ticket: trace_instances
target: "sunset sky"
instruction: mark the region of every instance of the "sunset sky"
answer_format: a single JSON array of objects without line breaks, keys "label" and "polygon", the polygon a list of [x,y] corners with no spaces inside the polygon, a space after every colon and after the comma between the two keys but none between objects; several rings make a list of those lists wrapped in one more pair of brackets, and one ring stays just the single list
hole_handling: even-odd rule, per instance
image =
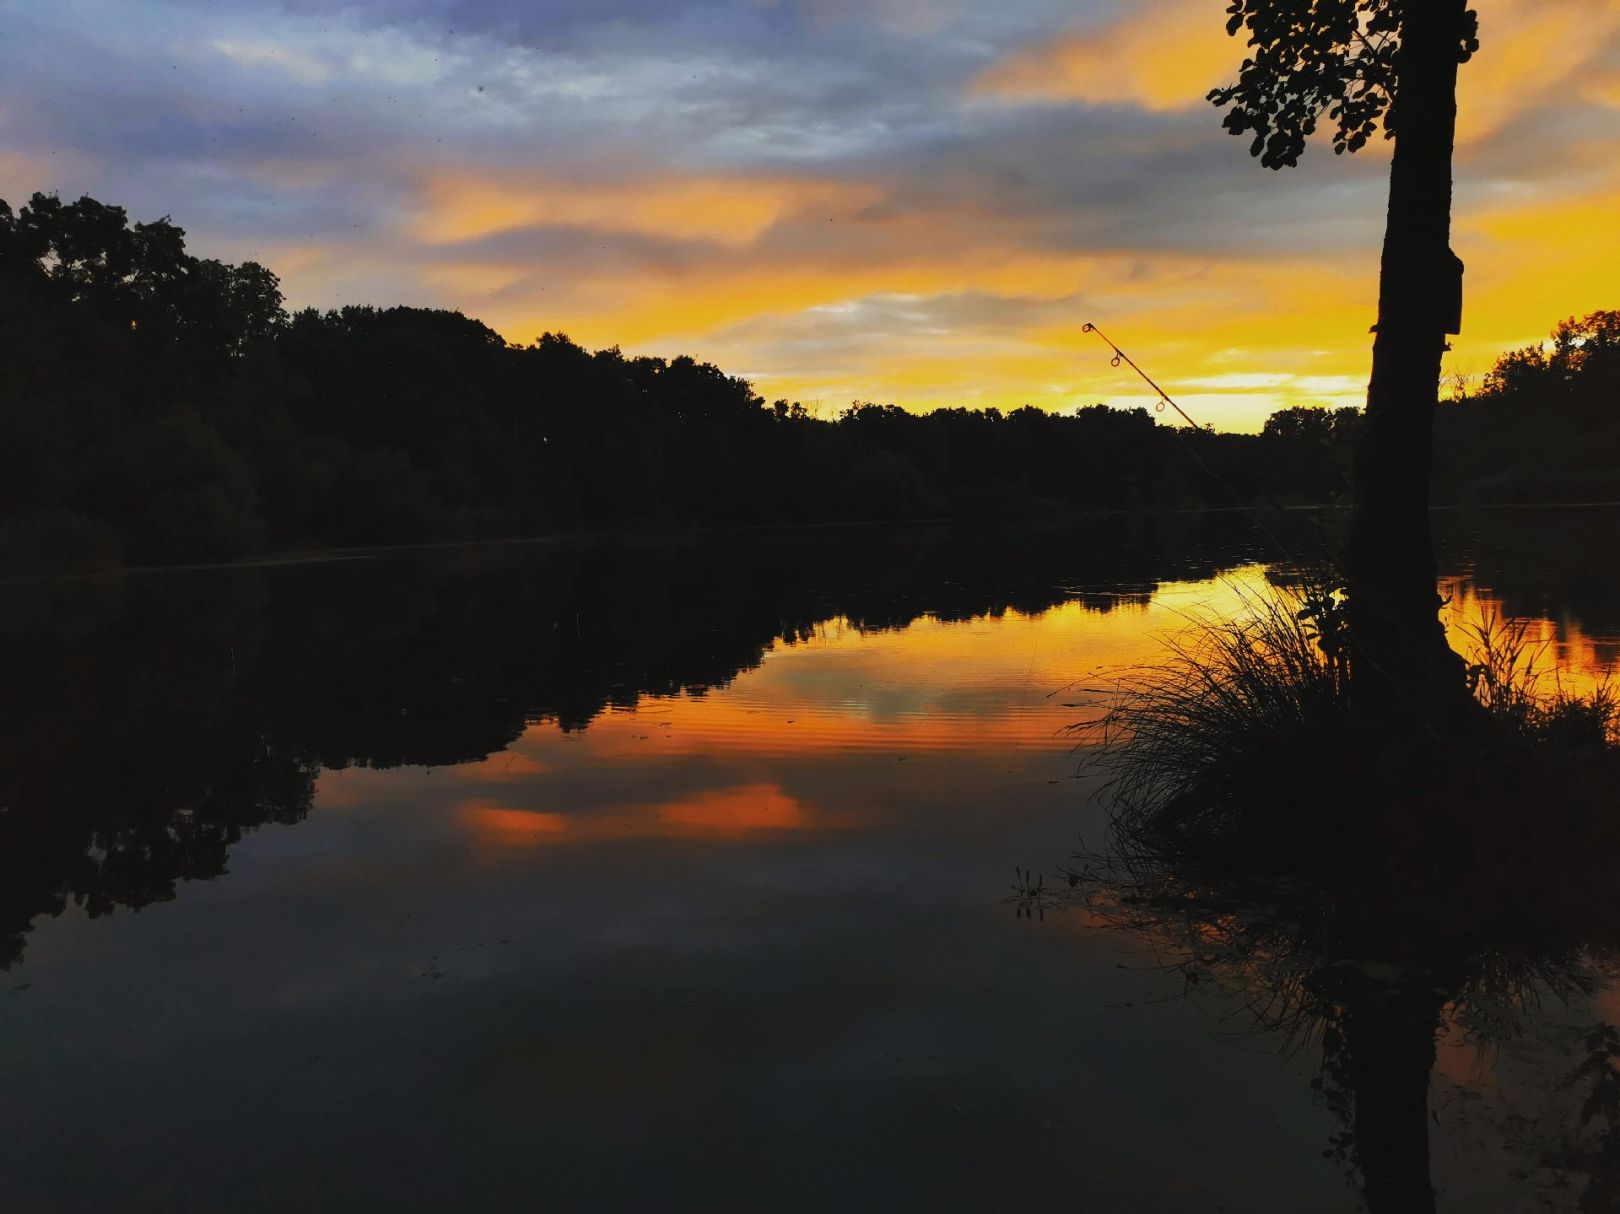
[{"label": "sunset sky", "polygon": [[[1296,171],[1262,170],[1202,98],[1243,56],[1223,31],[1224,0],[335,0],[0,0],[0,196],[18,205],[37,189],[122,203],[138,220],[171,214],[200,255],[263,261],[281,274],[292,306],[406,303],[462,309],[521,342],[548,330],[638,353],[689,353],[829,413],[857,398],[926,407],[1145,403],[1079,327],[1096,321],[1204,422],[1251,430],[1281,404],[1359,404],[1368,358],[1388,145],[1345,159],[1318,145]],[[1468,265],[1468,307],[1451,369],[1478,373],[1500,349],[1534,340],[1564,316],[1619,305],[1620,0],[1480,0],[1483,52],[1464,71],[1455,246]]]}]

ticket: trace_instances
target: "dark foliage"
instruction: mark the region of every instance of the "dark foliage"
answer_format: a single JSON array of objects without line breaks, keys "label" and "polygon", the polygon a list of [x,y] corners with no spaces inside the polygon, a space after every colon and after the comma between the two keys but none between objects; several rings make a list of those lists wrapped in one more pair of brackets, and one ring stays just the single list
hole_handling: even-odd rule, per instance
[{"label": "dark foliage", "polygon": [[1436,422],[1436,489],[1441,500],[1516,505],[1534,501],[1620,501],[1620,312],[1602,311],[1559,323],[1548,342],[1503,354],[1472,395],[1465,387],[1439,410]]},{"label": "dark foliage", "polygon": [[[1229,107],[1222,124],[1232,135],[1252,135],[1250,153],[1271,169],[1294,166],[1320,124],[1329,128],[1335,153],[1360,151],[1383,124],[1387,136],[1394,135],[1398,121],[1397,82],[1403,18],[1401,0],[1230,0],[1227,33],[1246,32],[1250,55],[1243,60],[1236,83],[1212,90],[1207,98],[1218,107]],[[1469,10],[1457,43],[1458,62],[1466,62],[1478,48],[1478,17]]]},{"label": "dark foliage", "polygon": [[284,312],[277,278],[266,268],[195,259],[170,221],[130,224],[121,208],[39,195],[18,212],[0,202],[0,565],[28,569],[227,560],[267,550],[402,543],[629,527],[1000,516],[1154,506],[1230,506],[1267,496],[1316,501],[1343,491],[1353,421],[1290,410],[1260,437],[1171,430],[1146,411],[1088,407],[1060,416],[1034,409],[942,409],[922,417],[888,405],[855,403],[834,420],[816,419],[797,403],[763,401],[747,382],[689,358],[628,357],[615,348],[591,353],[557,333],[520,347],[460,313],[400,307]]},{"label": "dark foliage", "polygon": [[[1330,600],[1305,591],[1260,598],[1240,618],[1195,620],[1163,664],[1131,671],[1106,715],[1092,725],[1112,827],[1108,851],[1080,857],[1065,886],[1021,877],[1015,896],[1025,916],[1079,903],[1095,918],[1151,937],[1154,952],[1195,991],[1219,991],[1254,1026],[1321,1048],[1322,1070],[1313,1086],[1342,1123],[1326,1152],[1360,1182],[1368,1211],[1435,1211],[1429,1136],[1442,1119],[1429,1102],[1437,1034],[1448,1027],[1488,1045],[1524,1036],[1544,1001],[1586,998],[1620,972],[1620,919],[1609,909],[1613,851],[1620,842],[1620,741],[1615,696],[1606,685],[1582,697],[1539,684],[1523,627],[1488,620],[1477,627],[1467,682],[1480,709],[1470,720],[1416,731],[1352,711]],[[1611,1209],[1620,1122],[1612,1027],[1586,1030],[1585,1060],[1555,1079],[1554,1090],[1584,1099],[1556,1128],[1515,1116],[1507,1127],[1559,1189],[1583,1179],[1580,1209]]]},{"label": "dark foliage", "polygon": [[[592,353],[556,333],[519,347],[461,313],[403,307],[284,312],[277,277],[263,266],[194,259],[169,221],[130,224],[121,208],[38,195],[18,212],[0,201],[0,569],[42,570],[227,560],[269,551],[484,538],[620,528],[1053,515],[1083,511],[1340,501],[1363,419],[1352,409],[1289,408],[1271,416],[1259,436],[1167,427],[1146,410],[940,409],[925,415],[859,401],[828,421],[787,400],[766,404],[747,382],[689,358],[628,357],[615,348]],[[1506,355],[1479,396],[1441,414],[1441,489],[1451,497],[1490,501],[1615,496],[1620,440],[1614,421],[1620,320],[1602,313],[1560,326],[1551,354],[1538,348]]]}]

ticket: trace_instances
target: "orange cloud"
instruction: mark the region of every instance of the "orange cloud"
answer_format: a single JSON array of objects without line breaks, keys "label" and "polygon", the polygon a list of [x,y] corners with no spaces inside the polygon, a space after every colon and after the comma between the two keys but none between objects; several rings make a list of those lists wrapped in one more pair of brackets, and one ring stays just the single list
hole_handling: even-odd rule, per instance
[{"label": "orange cloud", "polygon": [[1585,195],[1552,199],[1535,193],[1459,215],[1454,244],[1469,266],[1463,337],[1454,339],[1453,364],[1465,370],[1482,373],[1504,349],[1542,340],[1558,319],[1616,306],[1616,282],[1620,280],[1620,250],[1612,240],[1617,180]]},{"label": "orange cloud", "polygon": [[[1208,258],[1167,252],[1148,259],[1134,253],[1064,255],[987,241],[975,249],[965,216],[937,214],[892,222],[900,249],[862,266],[832,260],[743,258],[725,263],[723,292],[683,276],[661,277],[630,267],[545,291],[542,304],[508,296],[471,309],[513,338],[528,339],[567,316],[570,334],[589,344],[695,351],[753,379],[762,393],[842,406],[854,398],[901,401],[915,408],[952,404],[1066,407],[1097,402],[1136,403],[1144,391],[1140,383],[1107,367],[1079,332],[1085,321],[1111,319],[1119,339],[1154,357],[1168,387],[1232,368],[1237,351],[1251,351],[1251,374],[1364,377],[1367,344],[1344,341],[1371,325],[1376,283],[1371,270],[1307,262]],[[1076,306],[1064,322],[996,332],[874,329],[830,353],[812,343],[800,360],[783,350],[835,313],[876,295],[903,295],[926,301],[967,291],[1017,299],[1066,299],[1078,290],[1109,301],[1106,317]],[[1217,411],[1215,424],[1255,428],[1277,402],[1322,399],[1317,388],[1284,388]],[[1269,329],[1254,318],[1269,313],[1291,317],[1285,329]],[[511,271],[489,267],[492,282],[502,282]],[[939,247],[954,247],[956,260],[941,262]]]},{"label": "orange cloud", "polygon": [[1461,145],[1478,144],[1498,132],[1516,116],[1560,95],[1596,88],[1601,94],[1605,78],[1598,62],[1620,30],[1620,7],[1610,0],[1567,0],[1559,4],[1532,4],[1519,0],[1480,0],[1481,50],[1458,77],[1458,138]]},{"label": "orange cloud", "polygon": [[[1078,330],[1088,320],[1104,324],[1201,420],[1224,428],[1257,429],[1271,410],[1293,404],[1358,404],[1367,372],[1376,288],[1379,203],[1370,189],[1359,213],[1338,206],[1319,235],[1308,227],[1328,181],[1366,184],[1379,166],[1336,163],[1318,147],[1308,169],[1278,177],[1253,166],[1202,99],[1208,87],[1229,78],[1244,54],[1212,0],[1144,0],[1106,24],[1062,30],[1007,55],[976,77],[964,106],[959,76],[915,146],[894,132],[895,158],[770,159],[751,171],[740,155],[713,172],[675,146],[666,159],[617,159],[610,139],[581,163],[474,165],[465,155],[401,167],[387,151],[367,151],[362,165],[266,152],[233,165],[265,188],[308,198],[338,191],[344,173],[397,175],[401,220],[379,236],[247,251],[285,274],[294,303],[408,302],[458,307],[520,342],[560,329],[588,346],[619,345],[631,353],[692,353],[752,379],[761,393],[836,410],[858,397],[923,409],[946,405],[1065,408],[1092,403],[1152,404],[1146,388],[1102,359]],[[1462,72],[1457,247],[1469,267],[1465,326],[1451,365],[1481,372],[1503,348],[1538,338],[1561,316],[1614,305],[1620,252],[1609,237],[1614,190],[1603,117],[1620,104],[1612,45],[1620,34],[1620,5],[1602,0],[1531,6],[1527,0],[1480,0],[1484,49]],[[1006,122],[1016,140],[1017,101],[1118,106],[1150,115],[1076,111],[1071,140],[992,148],[950,109]],[[929,37],[967,11],[957,0],[892,0],[881,20]],[[1207,197],[1192,170],[1183,178],[1164,150],[1198,149],[1196,119],[1233,169]],[[1554,143],[1558,181],[1514,157],[1515,117],[1535,109],[1539,144]],[[1142,201],[1148,172],[1185,202],[1166,209],[1172,233],[1119,216]],[[1123,196],[1085,188],[1085,174],[1044,173],[1036,157],[1069,154],[1118,178]],[[873,7],[830,0],[817,10],[829,22],[871,20]],[[1280,233],[1272,196],[1301,199],[1291,231]],[[568,234],[551,244],[524,245],[523,232],[551,228]],[[237,61],[268,65],[259,48],[242,44]],[[964,295],[980,299],[974,309],[951,309]]]},{"label": "orange cloud", "polygon": [[1156,0],[1134,8],[1129,15],[1100,28],[1077,31],[1025,49],[999,62],[977,79],[972,89],[977,95],[1006,98],[1131,104],[1159,112],[1201,105],[1208,90],[1233,75],[1242,57],[1240,41],[1223,37],[1220,12],[1204,0]]},{"label": "orange cloud", "polygon": [[622,232],[684,240],[709,241],[726,247],[746,247],[785,216],[812,211],[845,212],[875,197],[875,192],[841,184],[804,179],[739,176],[636,178],[619,182],[588,184],[538,176],[500,178],[467,173],[439,172],[424,186],[409,233],[427,244],[461,243],[516,229],[545,225],[576,226],[599,232]]}]

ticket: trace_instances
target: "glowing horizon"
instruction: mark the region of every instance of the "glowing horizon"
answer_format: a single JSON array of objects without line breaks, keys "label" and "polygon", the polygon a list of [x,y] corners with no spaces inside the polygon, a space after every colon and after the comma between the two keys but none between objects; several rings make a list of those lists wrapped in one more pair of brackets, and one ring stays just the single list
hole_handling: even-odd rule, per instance
[{"label": "glowing horizon", "polygon": [[[1361,404],[1369,358],[1388,145],[1343,159],[1316,145],[1299,169],[1274,175],[1251,161],[1202,96],[1242,59],[1215,0],[1013,0],[990,11],[962,0],[620,0],[609,4],[417,3],[154,0],[136,20],[114,0],[66,0],[45,10],[6,12],[16,34],[0,46],[0,196],[17,205],[35,190],[94,195],[145,219],[171,214],[200,255],[259,260],[281,274],[291,307],[408,304],[459,309],[521,344],[553,330],[591,347],[700,358],[753,381],[758,393],[833,412],[858,399],[925,408],[1152,404],[1151,393],[1109,362],[1081,325],[1100,323],[1203,423],[1252,430],[1276,407]],[[1462,72],[1454,245],[1469,267],[1464,325],[1447,370],[1479,375],[1501,351],[1540,340],[1559,319],[1617,305],[1620,253],[1609,238],[1620,169],[1608,142],[1620,105],[1620,2],[1571,0],[1551,12],[1526,0],[1481,0],[1483,51]]]}]

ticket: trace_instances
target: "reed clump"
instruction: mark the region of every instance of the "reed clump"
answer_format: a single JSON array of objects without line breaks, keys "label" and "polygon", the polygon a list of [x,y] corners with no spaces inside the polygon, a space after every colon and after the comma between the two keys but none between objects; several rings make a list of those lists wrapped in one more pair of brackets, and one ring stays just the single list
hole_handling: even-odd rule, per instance
[{"label": "reed clump", "polygon": [[1467,671],[1471,692],[1498,727],[1524,742],[1565,751],[1597,751],[1620,746],[1620,696],[1607,681],[1584,693],[1570,691],[1546,661],[1547,647],[1530,639],[1526,621],[1508,621],[1492,611],[1464,629],[1465,650],[1472,660]]},{"label": "reed clump", "polygon": [[1608,685],[1580,694],[1565,688],[1523,626],[1487,616],[1463,637],[1468,687],[1478,708],[1462,723],[1391,725],[1352,710],[1350,658],[1343,601],[1332,589],[1274,589],[1245,593],[1238,617],[1195,616],[1168,644],[1163,661],[1124,676],[1100,721],[1076,727],[1106,778],[1100,791],[1109,804],[1116,848],[1147,850],[1160,857],[1219,863],[1241,858],[1245,867],[1298,872],[1415,853],[1406,843],[1420,833],[1419,865],[1480,849],[1512,851],[1528,815],[1576,817],[1611,808],[1620,779],[1620,701]]}]

